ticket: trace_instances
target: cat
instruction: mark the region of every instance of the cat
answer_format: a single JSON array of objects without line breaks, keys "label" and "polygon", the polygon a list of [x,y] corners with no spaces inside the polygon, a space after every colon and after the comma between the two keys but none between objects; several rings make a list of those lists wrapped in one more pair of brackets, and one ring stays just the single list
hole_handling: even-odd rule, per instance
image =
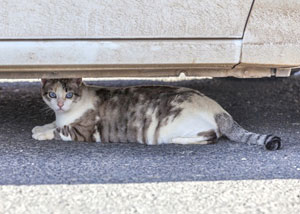
[{"label": "cat", "polygon": [[268,150],[278,150],[281,146],[281,140],[278,136],[257,134],[245,130],[216,102],[198,91],[187,88],[167,86],[136,86],[120,88],[88,86],[83,82],[81,78],[75,79],[42,79],[41,95],[44,101],[55,112],[56,120],[52,123],[41,126],[34,127],[32,131],[32,137],[37,140],[49,140],[56,139],[66,141],[105,142],[135,142],[150,145],[174,143],[179,144],[206,144],[213,143],[223,135],[233,141],[263,146]]}]

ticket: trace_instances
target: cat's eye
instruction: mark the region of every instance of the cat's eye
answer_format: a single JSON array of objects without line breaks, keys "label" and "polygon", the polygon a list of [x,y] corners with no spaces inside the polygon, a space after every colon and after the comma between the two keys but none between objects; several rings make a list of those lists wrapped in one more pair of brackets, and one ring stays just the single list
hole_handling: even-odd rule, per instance
[{"label": "cat's eye", "polygon": [[57,97],[55,93],[53,92],[49,92],[49,97],[52,98],[56,98]]},{"label": "cat's eye", "polygon": [[66,98],[71,99],[73,97],[73,93],[72,92],[68,92],[66,95]]}]

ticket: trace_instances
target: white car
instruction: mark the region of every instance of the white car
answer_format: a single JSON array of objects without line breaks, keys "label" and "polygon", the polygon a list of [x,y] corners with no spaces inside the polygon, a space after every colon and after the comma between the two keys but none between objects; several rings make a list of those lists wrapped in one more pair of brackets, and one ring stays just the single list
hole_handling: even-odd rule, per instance
[{"label": "white car", "polygon": [[300,66],[300,0],[294,0],[125,0],[70,0],[66,1],[32,0],[1,0],[0,11],[0,78],[23,78],[36,77],[53,78],[82,76],[83,77],[132,77],[177,76],[182,73],[188,76],[233,76],[240,77],[289,76],[291,68]]}]

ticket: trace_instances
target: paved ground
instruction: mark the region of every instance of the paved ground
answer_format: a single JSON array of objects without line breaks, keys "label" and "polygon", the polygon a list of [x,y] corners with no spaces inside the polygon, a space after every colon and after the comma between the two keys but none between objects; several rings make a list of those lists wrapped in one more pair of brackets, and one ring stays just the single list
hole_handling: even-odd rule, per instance
[{"label": "paved ground", "polygon": [[25,213],[32,214],[51,213],[60,214],[76,214],[89,213],[110,214],[114,213],[119,214],[135,214],[139,213],[144,214],[240,214],[251,214],[255,213],[262,214],[266,213],[271,214],[300,214],[300,180],[243,180],[241,181],[188,182],[154,183],[112,184],[67,185],[10,186],[0,186],[0,213],[7,214]]},{"label": "paved ground", "polygon": [[300,213],[300,114],[298,105],[300,101],[300,77],[285,79],[268,79],[252,80],[230,79],[198,80],[177,82],[124,81],[91,82],[101,85],[170,84],[195,88],[200,90],[220,103],[241,125],[250,130],[265,133],[272,133],[281,136],[284,148],[274,152],[267,151],[260,147],[240,144],[223,139],[216,145],[179,145],[147,146],[136,144],[104,144],[49,141],[39,142],[31,139],[31,127],[53,121],[53,114],[47,111],[39,95],[39,83],[22,82],[18,83],[0,83],[0,213],[116,213],[223,213]]},{"label": "paved ground", "polygon": [[168,84],[184,86],[198,89],[219,102],[224,108],[228,110],[241,125],[250,130],[263,133],[272,133],[280,136],[284,147],[280,151],[271,152],[256,146],[250,146],[231,142],[225,139],[214,145],[177,145],[147,146],[136,144],[107,144],[49,141],[39,142],[31,139],[31,129],[35,126],[50,122],[54,119],[52,113],[47,111],[39,95],[39,83],[0,83],[0,119],[1,123],[0,132],[0,185],[61,184],[143,183],[148,182],[237,180],[260,179],[300,179],[300,114],[299,110],[300,94],[300,78],[291,78],[289,79],[268,79],[252,80],[230,79],[199,80],[168,83],[147,81],[101,82],[93,82],[93,84],[103,85]]}]

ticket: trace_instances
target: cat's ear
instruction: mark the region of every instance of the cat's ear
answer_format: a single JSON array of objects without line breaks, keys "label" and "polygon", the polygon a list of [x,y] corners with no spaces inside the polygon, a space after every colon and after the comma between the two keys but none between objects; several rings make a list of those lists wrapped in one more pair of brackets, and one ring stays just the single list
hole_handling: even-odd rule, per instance
[{"label": "cat's ear", "polygon": [[79,87],[82,83],[82,78],[74,78],[73,80]]},{"label": "cat's ear", "polygon": [[47,81],[47,79],[43,79],[42,77],[41,81],[42,85],[45,85]]}]

